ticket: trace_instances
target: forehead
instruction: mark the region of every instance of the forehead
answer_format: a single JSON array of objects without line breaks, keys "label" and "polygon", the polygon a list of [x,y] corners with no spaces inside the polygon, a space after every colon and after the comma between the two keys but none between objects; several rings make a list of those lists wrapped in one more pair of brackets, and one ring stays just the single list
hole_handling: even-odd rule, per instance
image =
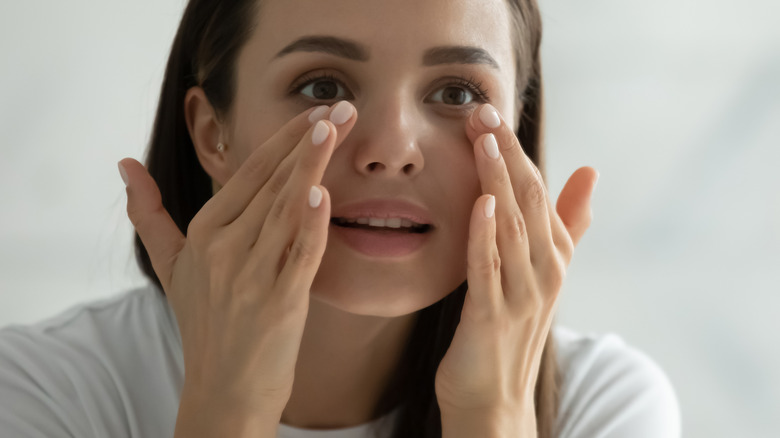
[{"label": "forehead", "polygon": [[505,74],[514,70],[514,56],[511,41],[509,11],[505,0],[259,0],[261,4],[256,30],[247,45],[262,64],[269,62],[280,50],[291,42],[307,35],[330,35],[359,42],[369,50],[370,61],[391,60],[396,63],[413,62],[420,65],[423,53],[432,46],[471,46],[484,49],[497,61],[500,70]]}]

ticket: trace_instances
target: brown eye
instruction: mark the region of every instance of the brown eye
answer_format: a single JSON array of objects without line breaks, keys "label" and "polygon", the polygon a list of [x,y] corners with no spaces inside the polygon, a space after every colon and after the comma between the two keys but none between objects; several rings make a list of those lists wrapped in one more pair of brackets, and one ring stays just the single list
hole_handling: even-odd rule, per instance
[{"label": "brown eye", "polygon": [[317,100],[327,100],[342,99],[346,97],[344,92],[339,93],[339,84],[332,80],[328,79],[318,79],[312,81],[307,85],[301,88],[300,92],[307,96]]},{"label": "brown eye", "polygon": [[445,103],[457,105],[463,105],[466,101],[467,97],[465,90],[457,87],[448,87],[443,90],[443,100]]},{"label": "brown eye", "polygon": [[432,96],[434,100],[438,100],[445,104],[450,105],[461,106],[470,103],[474,98],[471,92],[459,86],[447,86],[435,92]]}]

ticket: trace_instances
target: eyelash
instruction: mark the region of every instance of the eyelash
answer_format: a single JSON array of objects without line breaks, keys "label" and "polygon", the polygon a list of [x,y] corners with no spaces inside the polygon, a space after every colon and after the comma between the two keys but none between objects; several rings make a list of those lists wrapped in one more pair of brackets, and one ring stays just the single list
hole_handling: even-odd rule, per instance
[{"label": "eyelash", "polygon": [[[454,81],[443,85],[443,87],[456,85],[465,88],[474,95],[474,100],[480,103],[490,102],[490,98],[487,91],[482,86],[482,82],[478,81],[472,77],[467,78],[459,77],[451,77]],[[313,82],[323,80],[327,80],[335,82],[346,89],[346,85],[340,80],[330,73],[316,73],[303,76],[291,89],[289,95],[297,95],[304,88]],[[459,106],[457,105],[449,105],[452,106]]]}]

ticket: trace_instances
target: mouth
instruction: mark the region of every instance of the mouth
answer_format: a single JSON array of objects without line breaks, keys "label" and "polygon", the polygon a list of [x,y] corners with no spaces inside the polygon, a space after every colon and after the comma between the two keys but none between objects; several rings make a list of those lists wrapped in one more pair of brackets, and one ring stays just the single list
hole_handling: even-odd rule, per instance
[{"label": "mouth", "polygon": [[406,219],[394,218],[389,219],[367,218],[345,218],[335,217],[330,220],[333,225],[344,228],[360,229],[385,234],[424,234],[431,231],[435,228],[429,224],[421,224]]}]

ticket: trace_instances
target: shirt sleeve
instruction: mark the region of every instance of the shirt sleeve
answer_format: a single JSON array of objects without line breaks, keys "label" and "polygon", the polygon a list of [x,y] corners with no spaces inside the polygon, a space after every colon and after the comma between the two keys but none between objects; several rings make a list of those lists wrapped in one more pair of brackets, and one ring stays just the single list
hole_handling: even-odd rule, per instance
[{"label": "shirt sleeve", "polygon": [[584,342],[580,352],[570,358],[569,370],[564,381],[559,413],[559,438],[679,438],[681,434],[680,413],[679,405],[674,389],[662,369],[649,357],[642,352],[627,345],[617,335],[609,334],[598,339]]},{"label": "shirt sleeve", "polygon": [[56,354],[56,350],[47,349],[47,341],[45,337],[31,329],[14,327],[0,329],[0,430],[3,436],[25,438],[95,437],[94,431],[90,428],[76,388],[68,377],[68,369]]}]

